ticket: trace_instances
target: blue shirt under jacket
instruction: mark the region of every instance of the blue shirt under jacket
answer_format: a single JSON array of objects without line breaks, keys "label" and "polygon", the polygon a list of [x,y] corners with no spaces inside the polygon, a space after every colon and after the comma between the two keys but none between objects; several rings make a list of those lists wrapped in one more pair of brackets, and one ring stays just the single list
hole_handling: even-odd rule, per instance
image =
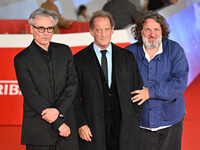
[{"label": "blue shirt under jacket", "polygon": [[134,55],[138,65],[141,75],[143,82],[144,87],[149,88],[150,99],[144,102],[143,110],[141,117],[140,126],[151,128],[157,128],[161,126],[166,126],[176,124],[184,118],[185,112],[184,92],[187,86],[188,74],[189,69],[188,64],[183,48],[177,43],[171,40],[167,39],[162,43],[163,47],[163,52],[157,55],[149,62],[147,61],[142,45],[132,44],[126,47],[126,49],[130,50]]}]

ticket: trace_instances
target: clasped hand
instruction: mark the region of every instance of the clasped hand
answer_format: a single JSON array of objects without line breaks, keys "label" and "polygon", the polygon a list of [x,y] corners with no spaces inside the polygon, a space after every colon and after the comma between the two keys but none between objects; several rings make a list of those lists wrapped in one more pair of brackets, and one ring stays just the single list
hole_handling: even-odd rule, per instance
[{"label": "clasped hand", "polygon": [[58,118],[59,112],[57,109],[53,108],[48,108],[44,110],[43,110],[41,114],[42,115],[42,119],[43,119],[49,123],[52,123]]},{"label": "clasped hand", "polygon": [[69,127],[70,126],[68,126],[64,123],[58,128],[59,132],[59,135],[64,137],[68,137],[70,135],[71,131]]}]

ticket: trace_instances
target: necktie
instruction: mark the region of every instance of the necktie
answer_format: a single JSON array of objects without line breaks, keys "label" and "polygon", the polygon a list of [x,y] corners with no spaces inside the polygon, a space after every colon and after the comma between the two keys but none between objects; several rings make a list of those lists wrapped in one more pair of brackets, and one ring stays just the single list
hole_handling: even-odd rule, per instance
[{"label": "necktie", "polygon": [[101,66],[106,79],[107,82],[108,80],[108,75],[107,62],[106,54],[107,50],[101,50],[102,55],[101,62]]}]

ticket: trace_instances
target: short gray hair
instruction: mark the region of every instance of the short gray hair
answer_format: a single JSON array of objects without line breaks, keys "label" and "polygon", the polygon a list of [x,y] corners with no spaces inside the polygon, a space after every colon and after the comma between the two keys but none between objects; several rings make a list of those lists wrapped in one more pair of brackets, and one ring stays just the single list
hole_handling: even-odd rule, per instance
[{"label": "short gray hair", "polygon": [[115,24],[114,20],[112,16],[109,12],[101,10],[99,11],[94,12],[92,17],[91,18],[89,22],[89,28],[93,30],[94,28],[94,21],[96,17],[107,17],[110,21],[111,27],[114,28]]},{"label": "short gray hair", "polygon": [[39,8],[37,9],[31,13],[30,17],[29,17],[28,21],[30,25],[34,25],[34,22],[35,18],[42,17],[47,17],[51,18],[54,23],[54,27],[58,22],[58,16],[56,12],[51,10],[48,10],[43,8]]}]

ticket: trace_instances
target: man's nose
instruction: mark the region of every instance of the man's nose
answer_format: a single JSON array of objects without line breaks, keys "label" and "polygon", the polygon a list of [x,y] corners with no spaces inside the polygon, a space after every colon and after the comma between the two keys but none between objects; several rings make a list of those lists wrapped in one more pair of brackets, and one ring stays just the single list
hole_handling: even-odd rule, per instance
[{"label": "man's nose", "polygon": [[43,33],[44,34],[46,35],[50,33],[48,32],[46,28]]},{"label": "man's nose", "polygon": [[105,30],[102,30],[101,33],[102,36],[105,36],[106,32]]},{"label": "man's nose", "polygon": [[155,37],[156,33],[155,31],[151,30],[150,32],[150,36],[153,37]]}]

